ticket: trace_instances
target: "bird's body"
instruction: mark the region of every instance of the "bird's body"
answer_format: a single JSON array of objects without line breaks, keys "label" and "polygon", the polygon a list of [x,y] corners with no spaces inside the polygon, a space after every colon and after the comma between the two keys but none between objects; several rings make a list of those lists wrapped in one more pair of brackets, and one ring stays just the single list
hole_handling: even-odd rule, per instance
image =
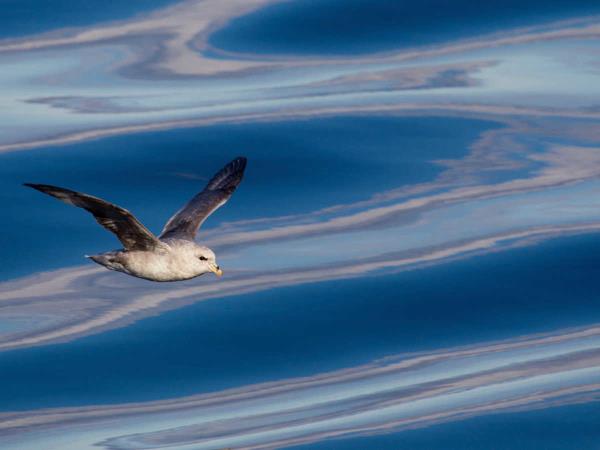
[{"label": "bird's body", "polygon": [[178,281],[190,279],[211,272],[221,276],[222,272],[216,261],[214,252],[207,247],[199,245],[194,241],[197,230],[207,217],[229,199],[241,181],[246,164],[246,158],[240,157],[229,163],[210,180],[204,190],[197,195],[168,221],[160,235],[156,237],[137,220],[129,211],[95,197],[66,189],[48,185],[30,184],[26,185],[73,205],[83,208],[92,213],[99,223],[118,237],[125,248],[87,257],[109,269],[152,281]]},{"label": "bird's body", "polygon": [[[214,253],[207,247],[200,246],[190,241],[179,239],[167,239],[161,241],[164,245],[150,251],[144,250],[135,250],[131,251],[117,250],[87,257],[109,269],[125,273],[136,277],[154,281],[179,281],[191,279],[210,272],[216,272],[210,265],[210,261],[215,261]],[[206,261],[199,259],[199,255],[206,255]],[[220,270],[217,265],[216,274]]]}]

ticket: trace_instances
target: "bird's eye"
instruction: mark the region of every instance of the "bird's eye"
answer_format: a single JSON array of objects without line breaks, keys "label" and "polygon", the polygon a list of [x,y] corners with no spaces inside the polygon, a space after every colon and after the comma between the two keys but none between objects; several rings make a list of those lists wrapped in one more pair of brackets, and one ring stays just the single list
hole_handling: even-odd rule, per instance
[{"label": "bird's eye", "polygon": [[201,256],[198,258],[202,261],[207,261],[207,258],[203,256]]}]

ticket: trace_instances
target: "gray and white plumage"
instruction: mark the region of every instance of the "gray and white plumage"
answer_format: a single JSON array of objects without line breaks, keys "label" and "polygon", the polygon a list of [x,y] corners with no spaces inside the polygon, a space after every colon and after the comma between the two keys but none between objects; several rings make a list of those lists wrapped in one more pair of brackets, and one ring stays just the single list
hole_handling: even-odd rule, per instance
[{"label": "gray and white plumage", "polygon": [[91,213],[99,224],[116,235],[123,245],[122,249],[91,256],[92,260],[112,270],[116,270],[137,277],[155,281],[176,281],[190,279],[209,272],[221,275],[222,271],[216,262],[214,252],[209,248],[196,244],[194,240],[198,229],[210,214],[227,202],[242,180],[247,161],[245,157],[238,157],[225,166],[209,181],[204,189],[194,197],[167,222],[161,234],[157,237],[151,232],[128,211],[120,207],[99,198],[67,189],[49,185],[25,183],[25,185],[52,196],[64,202],[84,209]]}]

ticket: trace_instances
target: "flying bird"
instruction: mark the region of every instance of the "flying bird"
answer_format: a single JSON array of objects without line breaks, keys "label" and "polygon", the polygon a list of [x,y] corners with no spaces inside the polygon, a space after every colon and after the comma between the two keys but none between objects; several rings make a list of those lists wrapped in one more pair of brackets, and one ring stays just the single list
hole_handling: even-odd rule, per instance
[{"label": "flying bird", "polygon": [[107,268],[151,281],[177,281],[191,279],[210,272],[220,276],[223,272],[217,263],[214,252],[207,247],[199,245],[194,241],[197,231],[206,218],[227,201],[241,182],[247,162],[246,157],[238,157],[221,169],[207,184],[205,188],[169,219],[158,238],[151,232],[128,211],[118,206],[96,197],[66,189],[49,185],[25,183],[25,185],[52,196],[64,202],[84,209],[91,213],[99,224],[116,235],[122,244],[123,249],[86,257]]}]

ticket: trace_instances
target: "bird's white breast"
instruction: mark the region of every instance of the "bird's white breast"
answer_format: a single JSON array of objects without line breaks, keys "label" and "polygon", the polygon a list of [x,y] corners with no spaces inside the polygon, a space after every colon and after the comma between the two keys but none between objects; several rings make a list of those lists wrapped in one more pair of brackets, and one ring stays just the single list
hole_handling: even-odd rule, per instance
[{"label": "bird's white breast", "polygon": [[160,251],[139,251],[127,252],[125,259],[125,267],[130,274],[139,277],[156,281],[174,281],[190,279],[206,273],[197,263],[195,258],[187,249],[176,247]]}]

